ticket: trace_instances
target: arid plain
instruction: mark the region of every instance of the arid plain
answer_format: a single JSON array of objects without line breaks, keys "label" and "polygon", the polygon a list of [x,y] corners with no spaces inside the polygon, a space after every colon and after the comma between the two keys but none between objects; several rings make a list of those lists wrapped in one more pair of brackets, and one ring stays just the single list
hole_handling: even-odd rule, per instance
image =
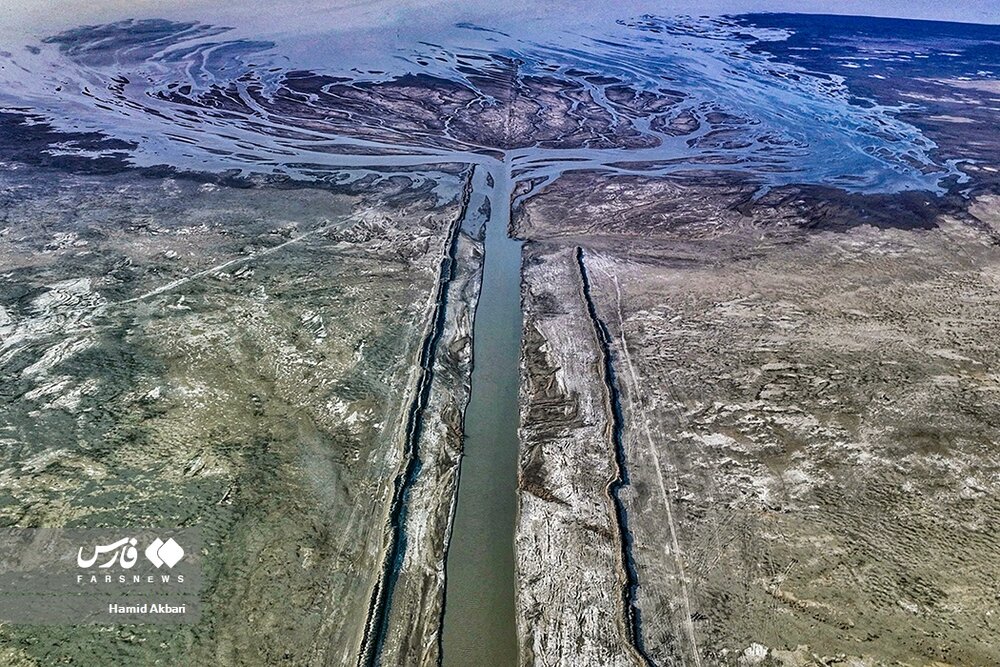
[{"label": "arid plain", "polygon": [[190,624],[0,625],[0,661],[5,664],[408,665],[918,666],[1000,664],[997,621],[1000,344],[1000,148],[996,26],[850,17],[768,14],[728,17],[596,16],[574,32],[575,16],[491,27],[462,21],[410,39],[404,25],[370,66],[350,59],[380,37],[344,41],[322,6],[309,33],[246,15],[236,28],[207,20],[199,3],[150,16],[31,32],[0,58],[0,525],[3,529],[125,527],[199,529],[205,582],[199,618]]},{"label": "arid plain", "polygon": [[[995,316],[999,302],[998,200],[983,196],[962,219],[942,212],[928,228],[889,227],[825,225],[777,196],[763,197],[746,214],[733,212],[725,200],[739,193],[693,180],[671,183],[580,174],[527,204],[516,227],[525,244],[525,334],[519,612],[533,630],[524,634],[523,649],[537,664],[555,664],[580,652],[595,664],[631,664],[629,612],[620,591],[634,577],[643,657],[657,664],[990,664],[997,661],[996,589],[998,434]],[[608,497],[609,481],[622,475],[613,462],[615,412],[623,425],[620,445],[629,483],[620,495],[627,523],[616,522]],[[533,554],[540,552],[559,567],[539,568]],[[616,541],[628,541],[629,563],[623,563]],[[608,347],[602,350],[598,327],[608,328]],[[610,353],[615,372],[609,379],[604,357]]]}]

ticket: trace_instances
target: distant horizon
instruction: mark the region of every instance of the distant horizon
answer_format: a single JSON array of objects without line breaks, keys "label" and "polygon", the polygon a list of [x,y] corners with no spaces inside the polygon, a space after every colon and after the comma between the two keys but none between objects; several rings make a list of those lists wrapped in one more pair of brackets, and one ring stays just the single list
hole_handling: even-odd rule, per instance
[{"label": "distant horizon", "polygon": [[720,16],[742,17],[760,15],[800,15],[847,18],[860,18],[940,23],[950,23],[962,25],[995,26],[1000,26],[1000,11],[992,21],[976,21],[953,18],[928,18],[908,16],[900,16],[885,14],[845,13],[826,11],[769,11],[756,11],[720,14]]},{"label": "distant horizon", "polygon": [[130,18],[152,18],[171,15],[193,18],[206,11],[223,20],[261,20],[283,4],[295,9],[297,16],[291,23],[304,19],[306,26],[316,14],[339,14],[338,29],[347,30],[419,22],[431,11],[437,24],[476,16],[504,18],[516,15],[542,18],[558,15],[561,21],[579,20],[591,16],[622,16],[648,13],[660,16],[735,16],[749,14],[795,14],[907,19],[986,25],[1000,24],[1000,6],[990,0],[976,0],[955,5],[924,0],[911,1],[843,0],[834,7],[817,0],[713,0],[664,3],[636,0],[613,3],[588,3],[583,11],[574,0],[563,0],[540,7],[521,0],[511,0],[500,10],[492,3],[475,1],[457,4],[448,0],[378,0],[374,2],[301,0],[277,0],[273,2],[222,3],[217,0],[176,0],[166,3],[149,0],[97,0],[82,7],[72,0],[25,0],[18,4],[0,6],[0,31],[17,27],[65,26]]}]

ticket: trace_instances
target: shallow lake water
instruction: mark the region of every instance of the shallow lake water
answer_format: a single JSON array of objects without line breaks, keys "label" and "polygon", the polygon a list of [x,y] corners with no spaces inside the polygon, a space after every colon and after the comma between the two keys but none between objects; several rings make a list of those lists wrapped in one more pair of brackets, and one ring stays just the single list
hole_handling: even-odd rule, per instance
[{"label": "shallow lake water", "polygon": [[[567,16],[549,10],[538,20],[483,25],[422,12],[423,21],[383,30],[378,26],[344,27],[344,16],[364,17],[375,11],[346,5],[272,23],[211,2],[178,1],[168,12],[157,3],[98,2],[92,19],[42,9],[42,2],[28,2],[33,11],[0,23],[9,50],[0,53],[0,105],[52,130],[56,140],[49,149],[66,158],[119,160],[132,166],[345,184],[364,178],[381,179],[399,174],[433,183],[442,164],[476,164],[472,205],[490,201],[482,290],[474,321],[474,366],[456,514],[448,554],[442,660],[449,666],[516,664],[517,650],[514,608],[514,529],[517,503],[518,395],[521,333],[520,288],[521,242],[508,236],[513,180],[532,181],[535,193],[569,169],[652,177],[694,170],[747,174],[764,188],[799,183],[833,185],[856,191],[943,190],[946,179],[961,179],[953,160],[942,160],[933,141],[899,115],[903,107],[855,97],[846,80],[883,81],[885,73],[905,67],[922,76],[962,78],[992,69],[996,53],[968,40],[965,27],[925,38],[923,58],[876,43],[859,56],[854,32],[839,48],[813,52],[789,37],[811,29],[808,18],[735,20],[647,16],[662,9],[657,2],[636,2],[622,17],[595,10]],[[610,120],[604,133],[630,122],[647,147],[490,143],[433,122],[394,141],[392,124],[409,118],[387,116],[384,107],[331,125],[346,97],[329,97],[329,91],[345,85],[352,94],[408,76],[420,76],[424,85],[470,95],[467,107],[489,109],[500,102],[476,85],[485,64],[505,63],[513,85],[533,77],[560,83]],[[642,114],[630,119],[615,91],[624,87],[635,95],[680,95],[677,106],[702,122],[687,134],[672,133]],[[295,87],[311,77],[331,77],[313,91]],[[859,23],[859,35],[879,28]]]}]

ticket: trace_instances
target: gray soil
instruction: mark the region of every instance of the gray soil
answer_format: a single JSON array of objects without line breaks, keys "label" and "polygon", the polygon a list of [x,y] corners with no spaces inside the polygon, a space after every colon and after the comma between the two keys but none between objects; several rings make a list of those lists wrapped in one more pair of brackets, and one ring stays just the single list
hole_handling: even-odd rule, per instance
[{"label": "gray soil", "polygon": [[[0,228],[0,410],[0,522],[20,526],[199,526],[204,534],[206,582],[201,620],[193,626],[0,627],[0,661],[4,664],[356,664],[388,544],[392,486],[404,465],[404,429],[421,370],[417,357],[434,319],[442,258],[452,247],[461,267],[446,286],[451,307],[443,319],[435,377],[422,416],[428,424],[419,443],[426,476],[414,491],[410,541],[391,610],[394,626],[409,628],[411,636],[390,634],[384,643],[389,662],[435,662],[443,586],[443,556],[460,446],[460,423],[470,375],[471,308],[478,293],[478,231],[458,233],[463,176],[443,170],[437,177],[446,201],[406,175],[370,182],[362,195],[311,189],[279,189],[260,184],[237,188],[185,180],[135,176],[76,176],[26,168],[10,168],[0,182],[8,198]],[[427,623],[403,623],[408,614]]]},{"label": "gray soil", "polygon": [[[517,219],[525,244],[525,319],[518,545],[518,607],[522,657],[533,664],[862,665],[997,665],[998,500],[1000,419],[995,403],[1000,347],[994,330],[1000,306],[1000,258],[995,237],[1000,210],[996,197],[977,200],[970,216],[937,215],[914,229],[836,224],[836,198],[825,201],[828,216],[802,215],[809,201],[784,206],[770,201],[741,214],[727,207],[740,188],[579,174],[531,199]],[[615,474],[612,406],[600,345],[588,320],[587,298],[609,330],[629,481],[622,493],[628,530],[623,532],[607,489]],[[624,534],[635,566],[640,655],[628,625],[628,578],[618,554]],[[889,198],[879,212],[892,220],[894,199]],[[590,281],[584,290],[577,247]],[[897,210],[898,227],[914,217]]]}]

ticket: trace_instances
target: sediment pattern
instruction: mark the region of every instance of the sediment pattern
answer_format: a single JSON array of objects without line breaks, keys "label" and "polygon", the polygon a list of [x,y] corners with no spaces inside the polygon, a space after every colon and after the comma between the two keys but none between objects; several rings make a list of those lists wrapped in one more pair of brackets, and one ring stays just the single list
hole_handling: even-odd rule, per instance
[{"label": "sediment pattern", "polygon": [[[353,41],[325,33],[247,37],[240,29],[185,19],[128,20],[31,34],[0,56],[0,408],[0,521],[21,526],[144,522],[204,526],[211,549],[205,621],[192,628],[107,632],[63,627],[42,635],[4,626],[0,660],[30,664],[142,662],[155,645],[170,662],[434,665],[440,661],[443,562],[454,505],[481,244],[469,221],[470,169],[491,169],[514,194],[513,232],[526,239],[516,608],[522,661],[538,665],[998,663],[992,602],[997,506],[995,320],[1000,172],[995,27],[784,15],[689,18],[644,15],[568,30],[449,25],[446,41],[392,44],[392,69],[358,68]],[[279,40],[321,54],[309,68],[279,50]]]}]

